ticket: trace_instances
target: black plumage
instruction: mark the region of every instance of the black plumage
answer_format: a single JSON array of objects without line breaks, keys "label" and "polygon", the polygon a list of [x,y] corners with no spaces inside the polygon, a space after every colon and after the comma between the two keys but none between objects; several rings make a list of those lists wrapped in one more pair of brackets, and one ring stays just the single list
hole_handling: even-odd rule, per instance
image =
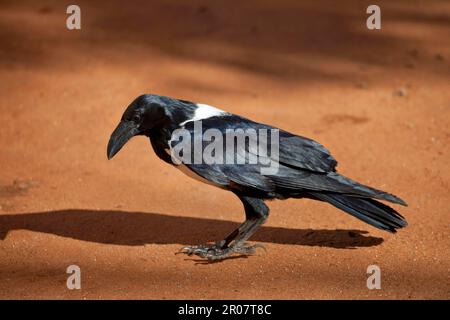
[{"label": "black plumage", "polygon": [[[199,179],[235,193],[244,204],[246,219],[242,225],[223,240],[214,244],[186,247],[184,252],[212,259],[222,259],[234,253],[248,254],[253,253],[256,247],[245,242],[268,217],[269,211],[263,200],[294,198],[308,198],[327,202],[375,227],[392,232],[407,225],[406,221],[397,211],[376,200],[383,200],[402,205],[407,205],[404,201],[394,195],[363,185],[336,172],[337,162],[326,148],[317,142],[268,125],[262,124],[209,106],[157,95],[142,95],[132,102],[125,112],[118,126],[111,136],[108,146],[108,158],[113,157],[132,136],[143,135],[149,137],[153,148],[158,157],[168,163],[183,169],[186,173]],[[252,140],[254,136],[246,136],[245,144],[223,149],[223,161],[218,163],[195,163],[192,156],[189,161],[174,163],[172,156],[179,140],[173,139],[175,130],[182,129],[194,138],[190,141],[193,150],[195,143],[200,143],[202,153],[210,142],[196,136],[196,129],[201,122],[202,133],[212,128],[225,142],[228,131],[237,129],[248,130],[278,130],[278,154],[259,152]],[[277,171],[273,174],[261,174],[261,168],[270,161],[276,161]],[[225,156],[230,156],[235,160],[241,158],[245,163],[226,163]],[[257,163],[247,163],[250,156],[257,159]]]}]

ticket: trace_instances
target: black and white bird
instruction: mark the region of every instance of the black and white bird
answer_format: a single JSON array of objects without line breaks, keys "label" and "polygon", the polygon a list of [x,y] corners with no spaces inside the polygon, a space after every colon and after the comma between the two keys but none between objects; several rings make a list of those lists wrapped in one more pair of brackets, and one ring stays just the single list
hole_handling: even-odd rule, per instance
[{"label": "black and white bird", "polygon": [[[232,192],[243,202],[246,220],[223,240],[210,244],[184,247],[182,252],[197,255],[210,260],[223,259],[235,253],[242,254],[252,254],[258,246],[249,244],[245,241],[268,219],[269,209],[263,201],[272,199],[307,198],[327,202],[374,227],[394,233],[398,229],[406,226],[407,222],[397,211],[376,200],[383,200],[406,206],[403,200],[389,193],[363,185],[336,172],[337,161],[333,158],[327,149],[317,142],[271,126],[252,121],[243,117],[223,111],[212,106],[147,93],[138,97],[127,107],[117,127],[111,135],[107,149],[107,156],[110,160],[132,136],[142,135],[148,137],[157,156],[164,161],[181,169],[190,176],[202,181]],[[210,163],[190,161],[174,162],[172,151],[174,147],[173,133],[179,128],[193,134],[197,123],[201,123],[202,130],[214,129],[225,137],[228,131],[237,129],[278,130],[278,139],[277,170],[275,174],[261,174],[262,163]],[[247,144],[222,151],[228,156],[234,158],[243,151],[252,152]],[[254,153],[258,157],[271,157],[271,155]],[[194,138],[191,143],[196,143]]]}]

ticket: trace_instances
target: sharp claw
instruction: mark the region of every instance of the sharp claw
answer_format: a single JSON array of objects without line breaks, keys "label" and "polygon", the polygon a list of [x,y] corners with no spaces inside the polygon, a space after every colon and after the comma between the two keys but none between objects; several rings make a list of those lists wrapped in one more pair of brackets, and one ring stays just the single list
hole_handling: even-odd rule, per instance
[{"label": "sharp claw", "polygon": [[224,248],[220,247],[221,242],[216,242],[215,244],[211,244],[195,246],[187,246],[182,248],[177,252],[175,254],[183,253],[189,256],[194,255],[210,260],[219,260],[224,259],[230,256],[235,253],[246,255],[254,254],[257,248],[261,248],[267,252],[266,248],[261,244],[256,244],[252,245],[248,243],[238,244],[238,246],[234,245]]},{"label": "sharp claw", "polygon": [[267,250],[265,246],[261,244],[255,244],[254,247],[255,249],[260,248],[262,248],[267,254]]},{"label": "sharp claw", "polygon": [[182,247],[184,248],[180,248],[176,253],[175,251],[175,255],[183,253],[188,253],[186,252],[188,247]]},{"label": "sharp claw", "polygon": [[180,249],[174,254],[186,254],[190,256],[191,255],[197,250],[198,250],[198,247],[196,246],[187,246]]}]

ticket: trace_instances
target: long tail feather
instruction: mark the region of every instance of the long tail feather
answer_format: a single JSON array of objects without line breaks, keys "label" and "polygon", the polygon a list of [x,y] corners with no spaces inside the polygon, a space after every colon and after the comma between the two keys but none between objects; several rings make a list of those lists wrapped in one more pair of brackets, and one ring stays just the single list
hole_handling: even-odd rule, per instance
[{"label": "long tail feather", "polygon": [[392,208],[380,202],[373,199],[351,196],[342,194],[322,192],[308,192],[313,196],[321,200],[329,203],[344,211],[365,222],[377,228],[395,233],[397,229],[407,226],[406,220],[396,211]]}]

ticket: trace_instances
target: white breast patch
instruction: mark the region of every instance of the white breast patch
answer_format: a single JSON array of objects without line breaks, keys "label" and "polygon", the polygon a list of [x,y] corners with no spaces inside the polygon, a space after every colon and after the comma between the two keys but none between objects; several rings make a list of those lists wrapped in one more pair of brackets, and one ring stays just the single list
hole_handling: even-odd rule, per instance
[{"label": "white breast patch", "polygon": [[[200,182],[214,186],[221,188],[224,188],[224,186],[217,184],[206,179],[196,173],[188,168],[185,164],[181,163],[182,164],[177,164],[173,163],[173,166],[189,177]],[[172,157],[170,149],[165,149],[165,152]]]}]

